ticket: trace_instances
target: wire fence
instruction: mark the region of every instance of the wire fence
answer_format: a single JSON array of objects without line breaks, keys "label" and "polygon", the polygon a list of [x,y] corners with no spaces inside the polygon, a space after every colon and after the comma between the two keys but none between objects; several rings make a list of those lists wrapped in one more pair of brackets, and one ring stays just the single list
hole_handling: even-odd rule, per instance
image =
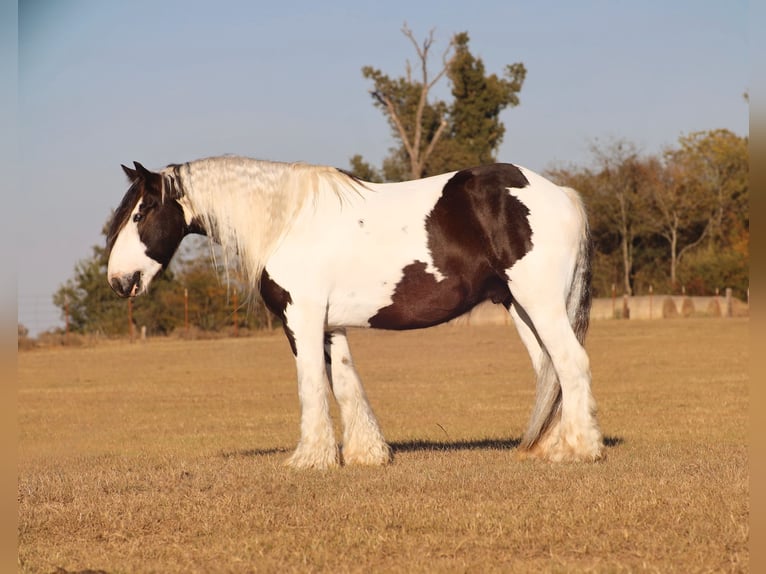
[{"label": "wire fence", "polygon": [[[655,319],[696,316],[728,317],[749,315],[749,297],[744,301],[733,297],[730,288],[709,297],[653,293],[651,288],[648,295],[628,297],[613,292],[611,297],[594,299],[591,311],[591,319]],[[44,333],[67,333],[69,324],[66,309],[61,309],[53,304],[51,296],[36,294],[27,294],[18,296],[18,320],[21,334],[23,328],[27,337],[35,338]],[[226,308],[225,318],[215,330],[238,337],[241,328],[247,329],[245,318],[254,313],[260,317],[248,326],[258,329],[273,329],[275,320],[259,300],[254,304],[242,305],[235,290],[222,303]],[[453,321],[454,324],[478,324],[509,323],[509,318],[505,310],[496,305],[481,305],[472,312]],[[198,325],[190,315],[190,296],[185,290],[182,303],[177,303],[176,314],[179,318],[175,330],[188,335],[193,330],[205,330],[202,325]],[[128,299],[125,306],[124,323],[131,339],[154,335],[134,317],[132,300]]]},{"label": "wire fence", "polygon": [[34,337],[46,331],[52,331],[65,328],[65,319],[62,315],[62,311],[52,303],[52,295],[34,294],[24,294],[17,297],[17,315],[18,323],[28,330],[30,336]]},{"label": "wire fence", "polygon": [[[170,303],[166,302],[161,305],[163,313],[172,317],[170,321],[175,331],[187,335],[194,331],[224,332],[237,337],[241,331],[264,329],[272,330],[278,322],[266,308],[260,297],[242,300],[238,291],[215,293],[208,292],[205,297],[183,288],[181,297]],[[17,315],[20,337],[33,338],[48,334],[67,334],[78,329],[71,328],[72,318],[68,305],[61,308],[53,304],[52,296],[36,294],[28,294],[17,297]],[[121,317],[116,319],[120,331],[126,331],[130,338],[152,336],[159,334],[144,322],[147,317],[146,309],[142,314],[132,299],[120,300],[116,298],[109,302],[109,307],[114,307],[116,303],[122,306]],[[85,328],[85,334],[104,335],[103,331],[98,327]]]}]

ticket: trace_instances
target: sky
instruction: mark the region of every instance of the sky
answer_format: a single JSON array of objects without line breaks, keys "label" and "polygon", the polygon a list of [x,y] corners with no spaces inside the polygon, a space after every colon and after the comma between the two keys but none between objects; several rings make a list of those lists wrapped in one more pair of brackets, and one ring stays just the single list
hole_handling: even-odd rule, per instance
[{"label": "sky", "polygon": [[[0,94],[16,111],[13,125],[18,151],[14,174],[4,179],[17,189],[19,211],[12,214],[14,230],[2,247],[16,263],[18,321],[35,334],[64,324],[51,295],[72,276],[77,262],[90,256],[92,245],[104,243],[100,231],[128,187],[120,165],[138,161],[150,168],[228,153],[281,161],[302,161],[348,168],[350,157],[358,153],[377,166],[394,144],[387,122],[372,101],[361,68],[367,64],[398,77],[417,54],[400,30],[405,22],[421,40],[434,29],[434,70],[452,34],[467,30],[472,54],[483,59],[487,72],[502,73],[505,65],[522,61],[528,70],[518,106],[501,113],[507,132],[496,158],[540,171],[563,165],[588,165],[591,144],[619,139],[633,143],[643,153],[659,153],[690,132],[723,128],[747,136],[750,111],[742,93],[750,90],[749,3],[740,0],[550,1],[487,0],[482,2],[390,0],[386,2],[284,0],[280,2],[164,0],[25,0],[18,5],[17,60],[9,66],[17,76],[17,92]],[[435,94],[445,97],[449,86],[443,81]]]}]

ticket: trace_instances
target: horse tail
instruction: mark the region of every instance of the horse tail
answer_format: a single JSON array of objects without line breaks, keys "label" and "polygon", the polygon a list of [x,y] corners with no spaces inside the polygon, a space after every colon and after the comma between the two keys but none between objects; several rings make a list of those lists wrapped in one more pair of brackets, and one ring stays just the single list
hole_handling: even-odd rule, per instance
[{"label": "horse tail", "polygon": [[581,221],[580,242],[571,284],[567,300],[567,310],[570,322],[579,343],[583,345],[589,328],[592,299],[592,293],[591,289],[592,275],[593,242],[588,221],[588,215],[579,194],[570,188],[565,188],[577,207]]},{"label": "horse tail", "polygon": [[[575,205],[580,221],[580,238],[574,266],[566,299],[566,306],[568,318],[573,331],[579,343],[583,345],[589,327],[592,298],[591,292],[593,244],[586,210],[578,193],[571,188],[563,188]],[[552,425],[560,418],[562,398],[561,386],[552,361],[544,346],[541,350],[540,365],[538,370],[535,406],[526,432],[520,444],[520,449],[528,450],[538,443]]]}]

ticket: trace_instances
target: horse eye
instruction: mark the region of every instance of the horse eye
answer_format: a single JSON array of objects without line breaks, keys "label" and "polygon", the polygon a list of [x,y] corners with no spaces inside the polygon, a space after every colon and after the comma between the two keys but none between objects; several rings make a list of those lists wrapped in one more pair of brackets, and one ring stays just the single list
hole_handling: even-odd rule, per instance
[{"label": "horse eye", "polygon": [[144,215],[140,213],[136,213],[133,217],[133,221],[136,223],[140,222],[143,219]]}]

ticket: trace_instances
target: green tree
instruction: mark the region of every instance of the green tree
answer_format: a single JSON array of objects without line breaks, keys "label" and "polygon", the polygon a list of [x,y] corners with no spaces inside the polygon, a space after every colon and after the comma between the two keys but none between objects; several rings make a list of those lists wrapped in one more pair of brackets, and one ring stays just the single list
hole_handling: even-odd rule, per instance
[{"label": "green tree", "polygon": [[[506,130],[499,119],[500,112],[507,107],[519,105],[518,94],[521,90],[526,73],[525,65],[518,63],[507,66],[503,79],[494,74],[487,76],[482,60],[473,56],[468,48],[469,38],[468,33],[458,33],[452,38],[442,56],[442,67],[433,75],[429,70],[429,56],[434,40],[433,30],[422,43],[418,43],[410,29],[405,25],[402,32],[413,43],[418,59],[418,73],[413,75],[412,66],[407,61],[405,77],[393,78],[370,66],[362,68],[363,76],[373,82],[371,93],[375,104],[385,115],[397,144],[383,162],[382,177],[389,182],[422,177],[466,166],[492,162]],[[454,99],[450,104],[440,99],[428,100],[432,89],[447,74]],[[351,160],[353,172],[359,177],[376,172],[358,155]]]},{"label": "green tree", "polygon": [[527,69],[521,62],[506,66],[504,77],[499,77],[495,74],[487,75],[482,59],[474,56],[469,49],[469,35],[464,32],[453,36],[454,55],[449,62],[447,74],[452,87],[451,92],[454,99],[449,108],[448,118],[449,126],[448,132],[438,144],[427,166],[428,174],[434,174],[449,171],[458,167],[487,164],[496,161],[496,155],[505,133],[505,127],[500,120],[500,114],[505,108],[518,106],[520,102],[518,95],[522,88]]},{"label": "green tree", "polygon": [[[272,325],[272,319],[257,294],[247,295],[249,289],[232,269],[226,272],[212,264],[206,240],[204,249],[200,243],[187,238],[168,269],[158,275],[151,283],[149,293],[131,300],[133,325],[135,329],[145,327],[150,335],[168,335],[185,324],[185,313],[187,308],[190,325],[205,331],[220,331],[233,326],[235,316],[233,304],[237,303],[237,326],[241,328],[260,328]],[[107,283],[106,277],[108,258],[105,247],[97,245],[92,248],[91,256],[80,261],[75,266],[74,275],[63,284],[53,296],[53,303],[69,316],[70,331],[111,336],[127,334],[130,330],[128,307],[128,300],[119,298]]]},{"label": "green tree", "polygon": [[350,170],[352,174],[365,181],[374,182],[382,182],[383,178],[380,172],[374,167],[363,159],[363,157],[359,154],[355,154],[350,160],[351,169]]},{"label": "green tree", "polygon": [[127,312],[123,301],[117,298],[106,281],[106,270],[107,260],[105,250],[102,246],[94,246],[90,257],[76,262],[73,277],[67,280],[53,295],[53,303],[61,310],[62,318],[67,314],[70,331],[78,333],[93,333],[109,335],[127,332]]}]

